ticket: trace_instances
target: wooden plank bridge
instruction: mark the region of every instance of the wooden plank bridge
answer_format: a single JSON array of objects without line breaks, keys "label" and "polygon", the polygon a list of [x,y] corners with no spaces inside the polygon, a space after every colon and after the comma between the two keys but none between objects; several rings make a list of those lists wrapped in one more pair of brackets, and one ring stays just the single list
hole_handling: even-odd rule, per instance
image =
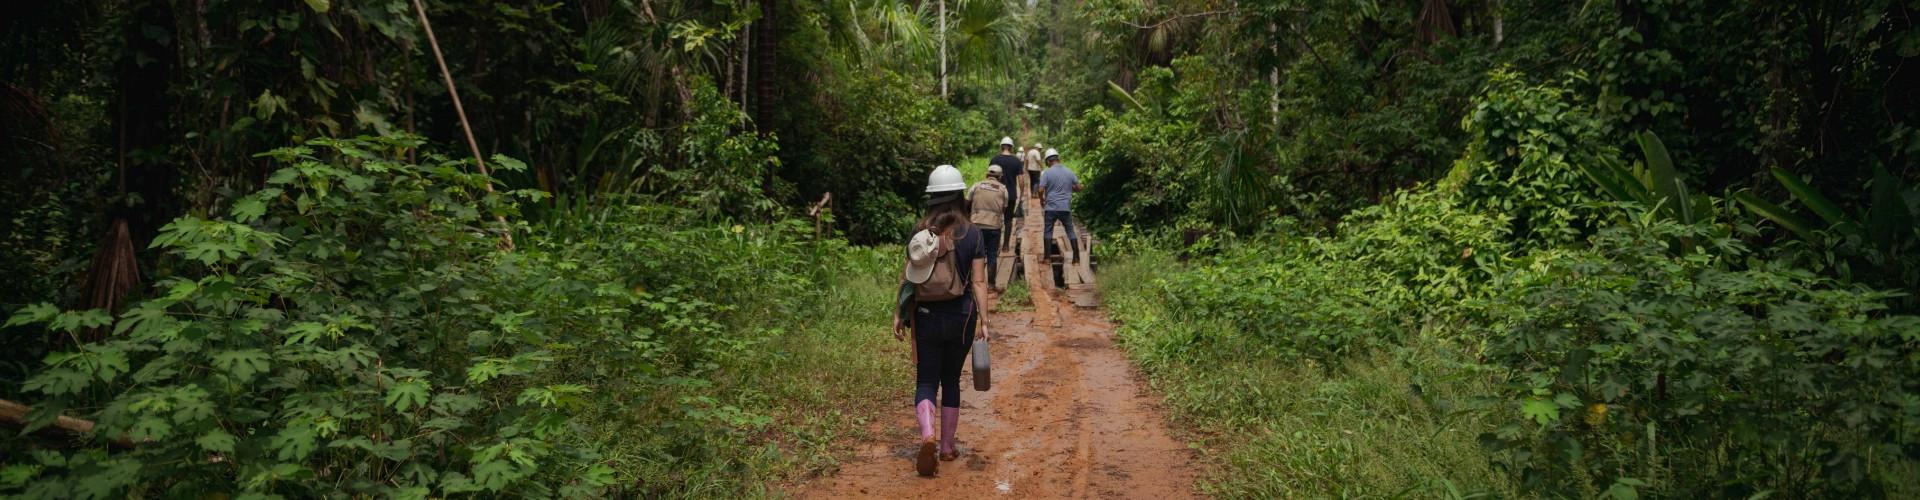
[{"label": "wooden plank bridge", "polygon": [[1031,196],[1030,175],[1020,176],[1022,198],[1023,214],[1014,220],[1014,231],[1008,244],[1001,249],[994,282],[1002,288],[1015,279],[1025,279],[1036,310],[1036,322],[1046,322],[1053,326],[1061,326],[1061,303],[1068,303],[1079,308],[1098,308],[1099,302],[1096,290],[1092,248],[1098,241],[1078,220],[1073,223],[1077,237],[1079,261],[1074,263],[1064,228],[1056,227],[1053,236],[1053,247],[1061,250],[1050,255],[1043,244],[1044,224],[1040,200]]}]

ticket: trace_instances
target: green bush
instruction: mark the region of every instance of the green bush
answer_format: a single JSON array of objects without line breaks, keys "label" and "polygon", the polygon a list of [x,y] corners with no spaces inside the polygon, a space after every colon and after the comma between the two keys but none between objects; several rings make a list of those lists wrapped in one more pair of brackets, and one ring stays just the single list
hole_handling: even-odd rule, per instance
[{"label": "green bush", "polygon": [[1128,96],[1132,103],[1116,111],[1097,106],[1066,122],[1059,141],[1063,163],[1077,169],[1088,189],[1075,197],[1076,211],[1091,224],[1112,226],[1147,223],[1176,224],[1215,220],[1220,214],[1209,195],[1215,187],[1212,164],[1213,159],[1198,119],[1204,108],[1172,106],[1178,94],[1202,91],[1188,76],[1188,70],[1205,67],[1205,58],[1179,61],[1179,78],[1173,68],[1151,67],[1140,73],[1141,84]]},{"label": "green bush", "polygon": [[[1162,250],[1147,249],[1108,261],[1102,268],[1102,296],[1119,325],[1115,336],[1146,373],[1181,425],[1198,431],[1191,436],[1214,467],[1199,489],[1224,498],[1419,497],[1459,498],[1467,494],[1513,495],[1475,441],[1483,416],[1459,411],[1457,407],[1488,390],[1446,339],[1406,334],[1408,348],[1388,348],[1385,340],[1407,327],[1385,321],[1384,311],[1336,280],[1364,267],[1321,268],[1318,261],[1281,260],[1295,267],[1263,267],[1261,277],[1283,277],[1287,270],[1312,277],[1260,283],[1257,277],[1232,277],[1232,283],[1201,289],[1183,288],[1182,293],[1225,290],[1227,286],[1247,288],[1234,294],[1247,302],[1240,310],[1221,309],[1199,316],[1187,305],[1168,300],[1169,283],[1195,284],[1220,275],[1215,260],[1184,265]],[[1320,340],[1294,337],[1283,331],[1250,332],[1235,318],[1243,314],[1291,315],[1290,327],[1311,329],[1352,345],[1337,357],[1307,358],[1286,353]],[[1243,260],[1273,249],[1275,243],[1262,241],[1232,248],[1227,253]],[[1356,304],[1360,308],[1341,315],[1342,302]],[[1283,313],[1265,313],[1252,307],[1279,308]],[[1376,328],[1342,333],[1337,328]]]},{"label": "green bush", "polygon": [[1491,74],[1487,89],[1461,123],[1470,136],[1464,155],[1454,166],[1442,185],[1457,192],[1465,207],[1510,216],[1514,241],[1528,248],[1570,244],[1592,232],[1602,215],[1600,190],[1579,170],[1582,164],[1596,165],[1621,155],[1609,140],[1610,125],[1591,103],[1581,101],[1577,95],[1556,85],[1528,85],[1518,73],[1502,70]]},{"label": "green bush", "polygon": [[1462,209],[1437,193],[1401,194],[1390,202],[1351,213],[1332,238],[1279,236],[1243,242],[1183,273],[1175,273],[1150,284],[1177,320],[1221,323],[1234,327],[1235,335],[1191,338],[1195,347],[1263,356],[1308,357],[1331,367],[1341,355],[1395,344],[1431,318],[1454,318],[1451,303],[1493,295],[1482,285],[1491,280],[1508,248],[1501,220]]},{"label": "green bush", "polygon": [[[806,243],[810,224],[703,225],[706,214],[641,205],[574,214],[574,222],[517,228],[517,249],[504,251],[501,217],[511,219],[524,192],[491,193],[465,163],[427,154],[418,165],[404,162],[416,139],[317,140],[264,155],[285,166],[268,178],[268,188],[240,199],[224,217],[177,219],[156,240],[182,273],[159,280],[148,298],[120,314],[29,306],[7,321],[70,335],[91,328],[111,329],[108,339],[53,353],[22,389],[34,395],[31,428],[43,427],[63,412],[97,420],[95,433],[64,450],[9,440],[0,491],[32,498],[160,496],[423,497],[461,494],[591,497],[618,493],[654,495],[740,489],[779,448],[760,444],[785,399],[871,398],[872,379],[829,390],[801,387],[789,363],[828,363],[873,377],[897,376],[899,369],[811,348],[823,333],[809,328],[854,313],[831,302],[856,298],[842,294],[809,294],[833,269],[885,276],[877,254],[830,242]],[[851,417],[835,411],[776,432],[827,432],[850,425]],[[883,302],[891,289],[856,284],[862,301]],[[797,322],[773,320],[823,308],[837,314]],[[119,436],[135,444],[112,452],[102,442]],[[496,156],[498,169],[521,169],[517,161]],[[819,438],[793,438],[818,454]],[[880,314],[859,314],[876,325]]]},{"label": "green bush", "polygon": [[927,175],[935,165],[956,163],[968,152],[982,151],[1003,133],[985,131],[986,123],[979,113],[961,113],[918,86],[925,83],[885,69],[844,69],[839,75],[842,84],[823,89],[818,103],[795,103],[819,106],[816,113],[794,113],[792,119],[805,123],[794,137],[782,137],[782,175],[803,193],[832,193],[837,207],[847,216],[840,221],[849,238],[860,243],[897,242],[906,233],[897,223],[901,214],[916,214]]},{"label": "green bush", "polygon": [[[1165,378],[1175,408],[1201,416],[1206,428],[1259,429],[1245,419],[1307,411],[1273,400],[1272,394],[1316,390],[1281,380],[1312,376],[1364,386],[1408,376],[1415,396],[1446,418],[1475,423],[1491,463],[1511,473],[1517,491],[1555,497],[1627,497],[1643,493],[1679,497],[1900,497],[1909,495],[1920,445],[1920,319],[1890,310],[1900,294],[1834,282],[1779,257],[1794,250],[1757,254],[1741,240],[1753,237],[1753,227],[1702,222],[1688,225],[1634,205],[1594,204],[1597,229],[1589,247],[1543,243],[1557,233],[1510,234],[1505,211],[1469,209],[1458,194],[1419,190],[1350,214],[1330,238],[1271,235],[1226,242],[1218,254],[1183,267],[1158,262],[1146,279],[1130,266],[1103,283],[1109,288],[1125,345],[1149,372]],[[1304,451],[1261,439],[1229,443],[1236,471],[1316,469],[1288,457]],[[1298,483],[1254,478],[1223,481],[1236,494],[1296,496]],[[1420,361],[1403,373],[1377,364]],[[1147,245],[1135,249],[1135,259],[1163,255]],[[1325,369],[1308,373],[1297,370],[1302,359]]]},{"label": "green bush", "polygon": [[[1920,449],[1920,346],[1920,318],[1888,313],[1887,304],[1896,294],[1842,285],[1804,270],[1763,264],[1737,269],[1750,250],[1723,229],[1651,219],[1600,231],[1591,249],[1540,252],[1518,264],[1494,286],[1503,290],[1486,321],[1486,358],[1508,374],[1497,410],[1510,421],[1484,438],[1499,451],[1498,460],[1532,488],[1557,495],[1592,496],[1605,490],[1642,488],[1673,497],[1747,497],[1766,494],[1794,497],[1883,497],[1893,485],[1912,486],[1914,450]],[[1706,241],[1706,248],[1675,255],[1670,240]]]}]

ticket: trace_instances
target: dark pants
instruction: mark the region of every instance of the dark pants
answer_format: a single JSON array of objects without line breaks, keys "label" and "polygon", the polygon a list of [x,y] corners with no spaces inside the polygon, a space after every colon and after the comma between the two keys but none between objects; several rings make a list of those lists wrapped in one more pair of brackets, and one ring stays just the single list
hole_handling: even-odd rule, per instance
[{"label": "dark pants", "polygon": [[1006,202],[1009,206],[1003,213],[1003,220],[1002,229],[999,233],[1002,239],[1000,246],[1008,248],[1011,252],[1010,243],[1012,234],[1015,229],[1012,225],[1016,204],[1023,202],[1019,195],[1020,191],[1018,181],[1019,175],[1009,177],[1005,184],[1008,188],[1009,194]]},{"label": "dark pants", "polygon": [[1044,227],[1043,234],[1043,239],[1050,243],[1052,239],[1054,223],[1057,221],[1064,225],[1069,244],[1077,253],[1077,237],[1070,211],[1050,211],[1044,211],[1043,220]]},{"label": "dark pants", "polygon": [[916,309],[914,320],[914,334],[918,356],[914,402],[938,400],[941,407],[956,408],[960,407],[960,372],[971,347],[975,327],[970,306],[965,313],[928,312],[924,309]]},{"label": "dark pants", "polygon": [[991,287],[997,275],[998,252],[1001,245],[1001,230],[997,229],[988,229],[982,228],[980,231],[984,242],[986,259],[987,281]]}]

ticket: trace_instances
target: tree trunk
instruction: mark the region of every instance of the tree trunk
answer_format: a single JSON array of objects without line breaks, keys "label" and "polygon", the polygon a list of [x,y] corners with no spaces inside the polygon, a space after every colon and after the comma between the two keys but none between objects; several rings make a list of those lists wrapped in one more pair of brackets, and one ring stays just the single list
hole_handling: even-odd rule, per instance
[{"label": "tree trunk", "polygon": [[[124,298],[140,281],[135,249],[144,247],[178,210],[173,188],[179,176],[168,155],[170,102],[167,90],[175,58],[168,45],[145,34],[145,27],[174,28],[173,11],[161,1],[154,0],[135,3],[120,35],[127,52],[117,64],[114,127],[117,138],[117,186],[121,197],[108,211],[108,230],[95,255],[87,276],[84,294],[87,307],[117,312]],[[88,341],[104,337],[103,332],[89,332]]]},{"label": "tree trunk", "polygon": [[729,83],[737,82],[737,87],[729,88],[730,92],[737,90],[738,103],[742,114],[751,114],[752,110],[749,106],[750,78],[753,73],[750,69],[752,51],[753,31],[756,24],[750,22],[742,34],[740,63],[737,69],[738,79],[734,79],[735,68],[729,67]]},{"label": "tree trunk", "polygon": [[938,26],[939,34],[938,38],[939,48],[939,72],[941,91],[941,96],[944,100],[949,97],[948,82],[947,29],[946,0],[939,0],[938,7],[938,15],[939,19]]},{"label": "tree trunk", "polygon": [[1280,60],[1277,23],[1270,20],[1267,25],[1269,56],[1271,60],[1267,63],[1270,65],[1268,77],[1270,87],[1270,96],[1269,100],[1270,110],[1269,120],[1277,127],[1279,118],[1280,88],[1279,73]]},{"label": "tree trunk", "polygon": [[770,129],[772,125],[772,116],[776,103],[775,87],[777,71],[779,26],[778,11],[775,0],[760,0],[761,18],[752,24],[759,31],[751,36],[754,45],[753,52],[758,55],[753,59],[753,78],[756,83],[753,107],[753,118],[757,126],[763,129]]},{"label": "tree trunk", "polygon": [[1496,49],[1500,47],[1504,40],[1504,18],[1499,0],[1492,0],[1489,7],[1492,18],[1492,26],[1493,44]]}]

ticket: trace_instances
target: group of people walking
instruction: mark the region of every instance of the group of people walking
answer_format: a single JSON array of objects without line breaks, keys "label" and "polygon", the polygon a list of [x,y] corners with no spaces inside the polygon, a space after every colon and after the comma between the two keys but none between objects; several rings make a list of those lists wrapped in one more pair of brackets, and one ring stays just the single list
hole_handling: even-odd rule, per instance
[{"label": "group of people walking", "polygon": [[[1023,196],[1039,197],[1043,209],[1044,241],[1051,241],[1055,222],[1065,225],[1074,263],[1081,259],[1070,210],[1072,195],[1083,188],[1074,172],[1061,162],[1059,152],[1038,143],[1021,151],[1010,136],[999,141],[999,153],[989,161],[985,178],[969,187],[958,169],[949,164],[936,167],[928,176],[926,212],[907,241],[907,259],[893,324],[895,338],[905,340],[911,332],[916,387],[914,402],[920,437],[915,469],[922,476],[935,476],[940,461],[952,461],[960,456],[955,442],[960,410],[960,371],[975,341],[990,341],[987,325],[989,290],[1007,285],[991,281],[997,274],[998,252],[1012,241],[1013,220],[1022,213]],[[937,400],[939,430],[935,434]]]}]

